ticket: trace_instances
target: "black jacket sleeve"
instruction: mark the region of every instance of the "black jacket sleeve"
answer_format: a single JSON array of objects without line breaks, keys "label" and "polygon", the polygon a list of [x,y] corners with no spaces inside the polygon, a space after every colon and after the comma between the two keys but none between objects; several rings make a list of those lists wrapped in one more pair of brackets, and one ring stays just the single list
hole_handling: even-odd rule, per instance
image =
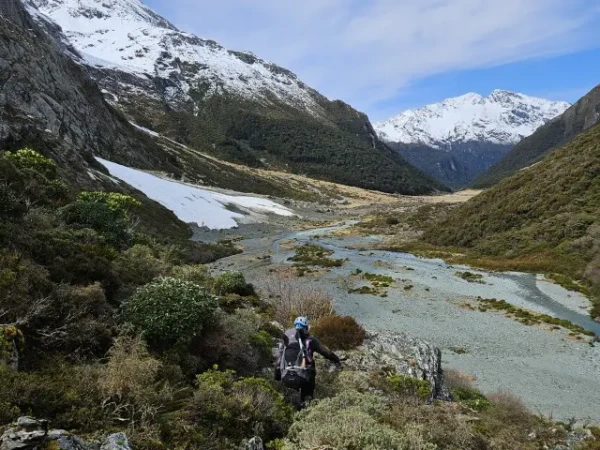
[{"label": "black jacket sleeve", "polygon": [[316,338],[312,336],[312,347],[314,351],[320,354],[329,360],[339,365],[340,361],[338,356],[328,348],[324,345]]}]

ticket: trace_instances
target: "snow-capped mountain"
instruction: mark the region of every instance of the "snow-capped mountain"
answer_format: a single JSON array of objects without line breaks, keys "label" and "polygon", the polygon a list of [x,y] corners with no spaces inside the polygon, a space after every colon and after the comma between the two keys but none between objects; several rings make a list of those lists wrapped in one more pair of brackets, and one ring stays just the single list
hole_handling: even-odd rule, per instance
[{"label": "snow-capped mountain", "polygon": [[[138,0],[21,0],[47,31],[56,23],[63,29],[54,36],[63,41],[63,51],[81,65],[100,87],[105,99],[131,122],[184,145],[192,152],[199,150],[220,158],[254,167],[275,168],[366,188],[412,194],[448,189],[416,169],[379,139],[367,117],[341,101],[331,101],[299,80],[295,74],[250,53],[229,50],[215,42],[182,31]],[[188,176],[196,176],[178,152],[170,152],[168,163],[179,165]],[[212,177],[226,177],[215,172]]]},{"label": "snow-capped mountain", "polygon": [[138,0],[28,0],[42,12],[60,25],[71,43],[81,54],[87,64],[100,69],[114,69],[128,73],[145,80],[149,77],[158,77],[172,82],[163,92],[167,100],[190,100],[190,90],[198,90],[205,96],[227,93],[265,102],[274,97],[283,102],[315,112],[319,109],[314,98],[314,92],[297,79],[294,74],[271,63],[262,60],[250,53],[230,51],[211,40],[205,40],[180,30]]},{"label": "snow-capped mountain", "polygon": [[388,120],[375,124],[374,127],[381,139],[390,142],[424,145],[440,149],[450,149],[454,143],[483,142],[505,145],[513,145],[531,134],[538,128],[565,111],[571,105],[566,102],[547,100],[502,90],[494,90],[487,98],[475,93],[469,93],[458,97],[447,99],[440,103],[428,105],[420,109],[406,111]]}]

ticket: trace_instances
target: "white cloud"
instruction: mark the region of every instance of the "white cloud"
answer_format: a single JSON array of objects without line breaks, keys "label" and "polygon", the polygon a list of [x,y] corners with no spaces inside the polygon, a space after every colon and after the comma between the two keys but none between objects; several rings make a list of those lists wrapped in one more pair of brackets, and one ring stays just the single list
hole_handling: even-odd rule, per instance
[{"label": "white cloud", "polygon": [[213,39],[231,48],[249,50],[294,71],[306,82],[330,97],[339,98],[369,112],[377,102],[393,97],[399,91],[419,79],[444,72],[493,66],[516,61],[565,53],[598,45],[600,34],[600,7],[591,5],[593,0],[308,0],[300,2],[281,0],[227,0],[219,2],[203,0],[146,0],[179,26],[200,36]]}]

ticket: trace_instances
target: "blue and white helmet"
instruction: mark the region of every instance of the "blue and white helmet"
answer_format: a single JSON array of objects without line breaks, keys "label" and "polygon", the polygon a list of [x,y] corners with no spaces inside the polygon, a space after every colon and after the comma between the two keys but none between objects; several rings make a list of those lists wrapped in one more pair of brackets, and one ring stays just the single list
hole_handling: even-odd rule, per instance
[{"label": "blue and white helmet", "polygon": [[303,316],[302,316],[295,318],[294,324],[294,328],[297,330],[304,329],[308,329],[309,327],[309,322],[307,318]]}]

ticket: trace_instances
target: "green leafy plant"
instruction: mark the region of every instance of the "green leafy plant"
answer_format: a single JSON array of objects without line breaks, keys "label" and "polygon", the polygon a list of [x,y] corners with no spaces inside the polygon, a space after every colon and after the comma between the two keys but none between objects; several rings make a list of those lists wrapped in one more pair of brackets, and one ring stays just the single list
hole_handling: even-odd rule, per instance
[{"label": "green leafy plant", "polygon": [[106,237],[111,244],[117,247],[128,246],[132,239],[132,233],[130,229],[130,224],[126,217],[121,211],[110,208],[107,204],[87,201],[76,201],[64,207],[60,210],[60,216],[66,224],[76,228],[90,228],[97,231]]},{"label": "green leafy plant", "polygon": [[218,295],[234,294],[243,295],[248,295],[252,293],[252,288],[248,286],[244,276],[241,272],[237,271],[226,272],[217,277],[214,282],[215,290]]},{"label": "green leafy plant", "polygon": [[451,389],[451,393],[453,397],[453,399],[463,405],[476,410],[481,411],[488,409],[491,405],[490,401],[482,394],[475,389],[471,388],[464,387],[462,388],[455,388]]},{"label": "green leafy plant", "polygon": [[293,408],[285,402],[283,397],[266,379],[254,377],[237,378],[234,371],[220,372],[217,367],[198,376],[198,387],[189,407],[190,416],[189,420],[212,432],[215,440],[237,439],[236,444],[250,436],[257,433],[266,440],[282,438],[292,422]]},{"label": "green leafy plant", "polygon": [[28,148],[26,148],[13,153],[9,152],[5,154],[6,158],[8,159],[19,168],[31,169],[41,174],[50,179],[56,178],[57,169],[56,164],[51,159],[47,158],[36,152]]},{"label": "green leafy plant", "polygon": [[125,318],[142,331],[149,342],[164,345],[180,342],[188,342],[194,337],[200,334],[204,328],[211,323],[218,304],[217,299],[201,287],[193,283],[173,278],[162,277],[137,290],[124,306]]},{"label": "green leafy plant", "polygon": [[79,201],[106,204],[111,210],[127,212],[135,208],[141,207],[142,203],[128,195],[122,194],[120,193],[96,191],[84,191],[79,193],[77,197]]}]

